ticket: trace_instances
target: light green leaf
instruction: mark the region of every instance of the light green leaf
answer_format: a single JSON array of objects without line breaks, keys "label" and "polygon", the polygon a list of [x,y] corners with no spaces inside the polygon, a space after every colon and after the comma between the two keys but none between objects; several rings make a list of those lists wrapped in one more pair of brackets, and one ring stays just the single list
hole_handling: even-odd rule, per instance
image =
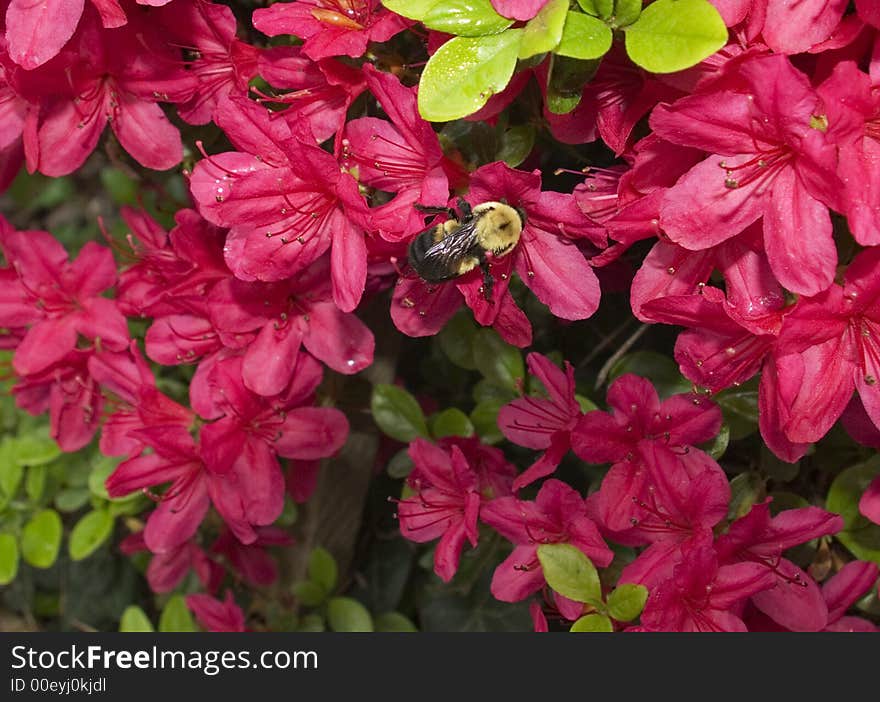
[{"label": "light green leaf", "polygon": [[545,579],[552,589],[570,599],[580,602],[595,604],[601,604],[601,584],[595,567],[587,556],[574,545],[560,543],[540,545],[537,549],[537,555],[542,567]]},{"label": "light green leaf", "polygon": [[503,388],[515,389],[525,376],[525,367],[520,350],[504,342],[494,329],[484,328],[478,331],[474,347],[474,359],[478,369],[487,380]]},{"label": "light green leaf", "polygon": [[609,633],[614,631],[611,620],[605,615],[593,613],[583,616],[573,623],[569,632],[594,633]]},{"label": "light green leaf", "polygon": [[44,465],[34,465],[27,469],[25,481],[25,491],[30,501],[34,503],[39,502],[42,497],[45,490],[47,474],[47,467]]},{"label": "light green leaf", "polygon": [[553,50],[561,39],[569,4],[568,0],[551,0],[538,13],[533,19],[529,20],[523,29],[522,41],[519,50],[519,58],[524,59]]},{"label": "light green leaf", "polygon": [[62,523],[58,513],[51,509],[45,509],[35,514],[28,523],[24,526],[21,537],[21,554],[25,561],[36,568],[49,568],[55,562],[60,548],[62,535]]},{"label": "light green leaf", "polygon": [[338,568],[334,557],[325,549],[321,547],[317,547],[312,550],[310,555],[307,572],[310,580],[320,586],[324,591],[329,593],[336,587],[338,576]]},{"label": "light green leaf", "polygon": [[20,486],[25,470],[12,459],[13,453],[13,442],[8,439],[4,439],[0,445],[0,508],[15,496]]},{"label": "light green leaf", "polygon": [[186,604],[184,596],[180,594],[175,594],[168,601],[160,614],[159,623],[159,632],[195,632],[197,629],[191,613]]},{"label": "light green leaf", "polygon": [[40,466],[49,463],[60,455],[61,451],[56,442],[50,437],[48,425],[41,425],[24,435],[16,437],[13,441],[13,460],[22,466]]},{"label": "light green leaf", "polygon": [[614,9],[614,0],[577,0],[578,4],[584,12],[595,17],[600,17],[604,19],[608,18],[612,13]]},{"label": "light green leaf", "polygon": [[72,560],[79,561],[91,555],[104,541],[108,539],[113,530],[114,522],[113,518],[106,509],[96,509],[83,516],[74,527],[70,535],[69,544],[69,553]]},{"label": "light green leaf", "polygon": [[642,611],[648,598],[648,589],[641,585],[629,584],[624,584],[619,586],[608,595],[607,604],[610,616],[619,621],[633,621]]},{"label": "light green leaf", "polygon": [[139,606],[130,605],[124,611],[121,618],[119,628],[119,632],[153,632],[154,629],[152,624],[144,611]]},{"label": "light green leaf", "polygon": [[474,435],[475,429],[469,417],[458,408],[449,408],[441,412],[434,414],[430,419],[430,430],[433,437],[438,438],[449,436],[469,437]]},{"label": "light green leaf", "polygon": [[610,20],[609,24],[614,28],[621,28],[631,24],[637,20],[641,14],[642,10],[642,0],[615,0],[613,17],[609,18]]},{"label": "light green leaf", "polygon": [[728,510],[728,519],[732,521],[748,514],[752,507],[766,495],[766,487],[763,479],[760,474],[755,471],[748,471],[735,476],[730,482],[731,488],[731,498]]},{"label": "light green leaf", "polygon": [[347,597],[337,597],[329,600],[327,610],[327,620],[331,629],[338,632],[370,632],[374,630],[372,619],[367,609],[358,601]]},{"label": "light green leaf", "polygon": [[81,508],[88,502],[91,495],[90,491],[86,488],[82,487],[67,488],[58,492],[55,497],[55,506],[59,511],[68,513],[77,511]]},{"label": "light green leaf", "polygon": [[718,11],[706,0],[657,0],[643,10],[638,20],[626,28],[625,43],[627,52],[633,61],[646,70],[655,73],[668,73],[678,71],[694,66],[723,47],[728,38],[728,31]]},{"label": "light green leaf", "polygon": [[403,615],[397,612],[389,612],[377,616],[375,619],[375,630],[378,632],[415,632],[419,630],[410,619]]},{"label": "light green leaf", "polygon": [[495,94],[503,90],[507,85],[515,68],[522,30],[512,29],[496,35],[480,37],[455,37],[439,48],[424,67],[419,87],[418,104],[420,115],[428,121],[447,121],[462,118],[479,110]]},{"label": "light green leaf", "polygon": [[435,6],[445,1],[443,0],[382,0],[382,4],[389,10],[406,18],[420,21]]},{"label": "light green leaf", "polygon": [[293,593],[304,606],[313,607],[320,605],[326,599],[328,592],[320,585],[312,581],[303,581],[293,584],[292,589]]},{"label": "light green leaf", "polygon": [[496,34],[505,30],[513,24],[513,20],[505,18],[498,14],[492,6],[490,0],[444,0],[433,5],[420,19],[425,26],[432,29],[450,34],[467,37],[476,37]]},{"label": "light green leaf", "polygon": [[407,391],[394,385],[378,384],[374,386],[371,401],[371,408],[374,420],[381,430],[389,436],[399,441],[407,443],[420,436],[427,437],[428,431],[424,414],[416,399]]},{"label": "light green leaf", "polygon": [[14,535],[7,533],[0,533],[0,586],[8,584],[14,580],[18,572],[19,556],[18,542]]},{"label": "light green leaf", "polygon": [[414,465],[405,447],[396,453],[387,464],[386,471],[391,478],[398,479],[404,479],[412,472]]},{"label": "light green leaf", "polygon": [[611,46],[612,40],[612,31],[605,23],[594,17],[582,13],[568,11],[560,41],[553,53],[577,59],[597,59],[607,53]]}]

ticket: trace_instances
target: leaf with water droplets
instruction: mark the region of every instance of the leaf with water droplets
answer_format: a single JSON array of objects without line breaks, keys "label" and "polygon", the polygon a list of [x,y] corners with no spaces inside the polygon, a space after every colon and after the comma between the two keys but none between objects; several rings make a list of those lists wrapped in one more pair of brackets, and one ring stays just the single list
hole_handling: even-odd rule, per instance
[{"label": "leaf with water droplets", "polygon": [[558,44],[561,38],[569,4],[567,0],[550,0],[523,29],[523,36],[519,51],[519,58],[524,59],[553,50]]},{"label": "leaf with water droplets", "polygon": [[491,96],[503,90],[513,74],[523,30],[513,29],[492,36],[472,37],[455,37],[441,46],[429,60],[423,71],[419,87],[418,104],[420,115],[428,121],[449,121],[470,115],[484,106]]},{"label": "leaf with water droplets", "polygon": [[513,20],[508,19],[498,14],[492,6],[490,0],[445,0],[432,6],[420,19],[426,27],[439,31],[460,36],[473,37],[496,34],[506,29],[513,24]]},{"label": "leaf with water droplets", "polygon": [[596,59],[604,55],[610,49],[613,37],[611,29],[602,21],[592,16],[577,12],[569,11],[567,15],[560,41],[554,52],[560,55],[580,59]]}]

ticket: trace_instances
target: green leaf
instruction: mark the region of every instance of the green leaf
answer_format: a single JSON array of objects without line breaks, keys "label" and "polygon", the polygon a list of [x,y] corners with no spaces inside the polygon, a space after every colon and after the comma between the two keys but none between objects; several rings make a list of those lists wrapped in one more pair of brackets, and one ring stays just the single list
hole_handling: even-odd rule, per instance
[{"label": "green leaf", "polygon": [[304,581],[293,584],[292,591],[302,604],[309,607],[315,607],[321,604],[326,598],[328,593],[323,587],[316,583],[311,581]]},{"label": "green leaf", "polygon": [[86,488],[80,487],[74,488],[67,488],[60,491],[56,494],[54,502],[56,507],[59,511],[69,513],[77,511],[81,508],[88,502],[91,495],[90,491]]},{"label": "green leaf", "polygon": [[561,39],[569,4],[568,0],[551,0],[524,26],[522,40],[518,55],[520,59],[524,59],[553,50]]},{"label": "green leaf", "polygon": [[474,345],[474,359],[478,369],[487,380],[503,388],[516,389],[525,377],[525,368],[521,353],[517,348],[507,344],[493,329],[484,328],[477,331],[477,338]]},{"label": "green leaf", "polygon": [[509,167],[514,168],[521,164],[529,155],[534,147],[535,137],[535,128],[530,125],[519,125],[506,130],[501,137],[501,144],[496,156],[496,160],[504,161]]},{"label": "green leaf", "polygon": [[336,586],[338,578],[338,568],[334,557],[325,549],[321,547],[316,547],[311,552],[307,571],[310,580],[320,586],[326,592],[331,592]]},{"label": "green leaf", "polygon": [[595,17],[600,17],[604,19],[608,18],[612,13],[614,9],[614,0],[577,0],[578,4],[584,12]]},{"label": "green leaf", "polygon": [[51,462],[61,454],[61,450],[49,434],[49,426],[42,425],[28,433],[17,437],[13,441],[13,458],[20,466],[40,466]]},{"label": "green leaf", "polygon": [[718,434],[715,438],[701,445],[700,448],[711,456],[716,461],[723,456],[729,444],[730,436],[730,427],[725,423],[723,423]]},{"label": "green leaf", "polygon": [[440,47],[431,57],[424,68],[419,85],[418,104],[420,115],[428,121],[447,121],[461,118],[471,114],[482,108],[491,97],[506,87],[514,71],[522,30],[512,29],[496,35],[480,37],[455,37]]},{"label": "green leaf", "polygon": [[12,459],[13,451],[13,441],[6,439],[0,443],[0,508],[15,496],[20,486],[25,470]]},{"label": "green leaf", "polygon": [[47,469],[45,465],[36,465],[28,468],[25,480],[25,491],[31,502],[35,503],[39,502],[42,497],[45,490],[47,474]]},{"label": "green leaf", "polygon": [[180,594],[175,594],[167,602],[160,615],[158,628],[160,632],[191,632],[198,631],[191,613],[186,604],[184,596]]},{"label": "green leaf", "polygon": [[760,468],[768,477],[781,482],[789,482],[795,479],[799,473],[800,469],[800,462],[789,463],[780,459],[771,452],[763,443],[761,447],[760,464]]},{"label": "green leaf", "polygon": [[580,602],[595,604],[601,603],[601,586],[598,574],[590,559],[576,547],[569,544],[560,543],[556,544],[543,544],[537,548],[537,555],[542,567],[545,579],[552,589],[570,599]]},{"label": "green leaf", "polygon": [[[110,457],[101,456],[96,458],[92,461],[92,467],[88,479],[88,486],[93,495],[105,499],[110,499],[105,484],[106,480],[115,469],[119,463],[119,459]],[[141,493],[134,491],[128,495],[117,498],[115,500],[124,500],[129,499]]]},{"label": "green leaf", "polygon": [[397,612],[390,612],[379,615],[375,618],[375,631],[380,632],[416,632],[418,630],[414,623],[407,617]]},{"label": "green leaf", "polygon": [[133,605],[129,605],[124,611],[120,620],[119,629],[120,632],[154,632],[153,626],[146,614],[140,607]]},{"label": "green leaf", "polygon": [[575,394],[575,398],[580,408],[581,412],[585,413],[599,409],[598,405],[589,398],[579,394]]},{"label": "green leaf", "polygon": [[331,629],[338,632],[372,632],[374,629],[371,615],[359,601],[346,597],[336,597],[329,600],[327,610],[327,620]]},{"label": "green leaf", "polygon": [[7,533],[0,533],[0,586],[8,584],[14,580],[18,572],[19,558],[19,552],[17,540],[14,535]]},{"label": "green leaf", "polygon": [[131,205],[137,205],[140,191],[139,183],[117,168],[105,167],[100,172],[100,178],[103,186],[116,204]]},{"label": "green leaf", "polygon": [[744,438],[755,432],[758,426],[758,392],[756,388],[749,387],[745,386],[731,388],[716,395],[712,398],[721,408],[725,421],[730,427],[731,439],[736,440]]},{"label": "green leaf", "polygon": [[382,4],[389,10],[397,14],[407,18],[419,21],[436,5],[445,1],[443,0],[382,0]]},{"label": "green leaf", "polygon": [[399,441],[407,443],[420,436],[427,437],[428,431],[424,414],[416,399],[405,390],[394,385],[376,384],[373,389],[371,400],[371,409],[375,422],[384,433]]},{"label": "green leaf", "polygon": [[467,314],[459,313],[452,318],[436,336],[442,352],[456,365],[467,370],[476,370],[473,355],[473,346],[477,330],[476,326]]},{"label": "green leaf", "polygon": [[497,424],[497,419],[500,408],[507,402],[499,399],[487,399],[478,403],[470,413],[470,417],[476,432],[485,443],[496,443],[504,438]]},{"label": "green leaf", "polygon": [[626,28],[625,42],[627,53],[634,62],[646,70],[655,73],[669,73],[692,67],[724,46],[728,38],[727,29],[718,11],[706,0],[658,0],[643,9],[638,20]]},{"label": "green leaf", "polygon": [[754,471],[747,471],[736,476],[730,481],[731,489],[731,498],[728,511],[728,519],[732,521],[746,515],[756,503],[764,498],[766,486],[760,474]]},{"label": "green leaf", "polygon": [[404,479],[412,472],[414,465],[405,447],[396,453],[387,464],[386,471],[391,478],[398,479]]},{"label": "green leaf", "polygon": [[430,430],[433,437],[438,438],[449,436],[469,437],[474,435],[475,429],[468,416],[458,408],[449,408],[441,412],[434,414],[430,419]]},{"label": "green leaf", "polygon": [[513,24],[513,20],[505,18],[498,14],[492,6],[490,0],[444,0],[433,5],[420,19],[425,26],[432,29],[450,34],[467,37],[477,37],[496,34],[505,30]]},{"label": "green leaf", "polygon": [[594,17],[582,13],[568,11],[561,38],[553,53],[577,59],[597,59],[603,56],[611,47],[613,35],[611,29],[602,21]]},{"label": "green leaf", "polygon": [[605,615],[593,613],[583,616],[573,623],[570,629],[571,632],[602,633],[609,633],[614,631],[611,620]]},{"label": "green leaf", "polygon": [[635,22],[640,16],[642,12],[642,0],[616,0],[613,17],[609,18],[612,28],[622,28]]},{"label": "green leaf", "polygon": [[555,114],[566,114],[575,109],[581,100],[585,84],[594,76],[600,63],[599,59],[586,61],[563,56],[553,53],[550,58],[550,65],[546,90],[546,105],[548,110]]},{"label": "green leaf", "polygon": [[69,544],[69,553],[72,560],[79,561],[89,556],[103,543],[108,539],[113,530],[114,522],[113,518],[106,509],[96,509],[83,516],[74,527],[70,535]]},{"label": "green leaf", "polygon": [[841,515],[844,521],[844,529],[835,536],[845,547],[859,559],[880,563],[880,526],[871,522],[859,512],[858,506],[860,498],[868,486],[880,473],[880,454],[865,462],[850,467],[839,474],[831,484],[826,500],[826,509]]},{"label": "green leaf", "polygon": [[326,630],[326,626],[322,617],[316,613],[311,613],[302,617],[299,626],[297,627],[297,631],[306,632],[322,632]]},{"label": "green leaf", "polygon": [[632,373],[648,379],[653,383],[660,397],[664,399],[672,395],[690,391],[692,387],[691,383],[681,376],[677,364],[669,357],[653,351],[637,351],[624,356],[615,363],[609,373],[609,384],[619,377],[627,373]]},{"label": "green leaf", "polygon": [[608,595],[607,604],[609,615],[619,621],[633,621],[642,611],[648,598],[648,589],[641,585],[629,584],[624,584],[619,586]]},{"label": "green leaf", "polygon": [[55,562],[60,548],[62,535],[62,523],[58,513],[51,509],[45,509],[35,514],[24,527],[21,536],[21,550],[22,556],[27,563],[38,568],[49,568]]}]

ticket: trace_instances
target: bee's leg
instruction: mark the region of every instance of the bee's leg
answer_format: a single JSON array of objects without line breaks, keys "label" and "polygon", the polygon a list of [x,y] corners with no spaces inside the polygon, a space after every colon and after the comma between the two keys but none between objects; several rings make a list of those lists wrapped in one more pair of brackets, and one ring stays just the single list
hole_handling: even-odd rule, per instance
[{"label": "bee's leg", "polygon": [[458,215],[453,207],[439,206],[426,206],[416,202],[413,206],[417,210],[425,214],[437,215],[442,214],[446,214],[451,219],[458,219]]},{"label": "bee's leg", "polygon": [[492,298],[492,294],[494,283],[494,279],[490,271],[490,267],[488,262],[485,258],[480,262],[480,267],[483,273],[483,283],[482,290],[484,299],[490,304],[493,302]]},{"label": "bee's leg", "polygon": [[472,215],[472,209],[469,203],[463,198],[459,197],[457,201],[462,220],[463,219],[469,219]]}]

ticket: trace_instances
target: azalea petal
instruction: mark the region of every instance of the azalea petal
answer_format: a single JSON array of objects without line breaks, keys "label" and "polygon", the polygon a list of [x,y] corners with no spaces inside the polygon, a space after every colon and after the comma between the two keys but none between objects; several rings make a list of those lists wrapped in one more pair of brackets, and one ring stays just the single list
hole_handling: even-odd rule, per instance
[{"label": "azalea petal", "polygon": [[148,548],[155,553],[164,553],[179,547],[193,536],[202,522],[210,504],[207,488],[207,480],[197,479],[171,499],[163,499],[149,517],[145,530],[145,541]]},{"label": "azalea petal", "polygon": [[520,245],[522,252],[516,257],[515,264],[518,275],[540,300],[546,304],[554,315],[563,319],[575,320],[589,318],[598,308],[600,293],[599,283],[591,267],[576,246],[557,237],[544,234],[532,233],[528,228],[523,233]]},{"label": "azalea petal", "polygon": [[546,477],[554,472],[570,448],[569,432],[557,432],[552,435],[549,447],[539,458],[513,481],[512,490],[517,491],[539,479]]},{"label": "azalea petal", "polygon": [[[781,558],[776,568],[775,586],[753,595],[752,601],[756,607],[775,621],[791,631],[819,631],[826,626],[828,619],[828,609],[819,588],[810,576],[791,562]],[[771,574],[769,570],[764,569],[766,573]]]},{"label": "azalea petal", "polygon": [[160,106],[120,90],[117,97],[118,109],[111,126],[123,148],[143,166],[157,170],[167,170],[180,163],[183,157],[183,147],[179,131],[168,119]]},{"label": "azalea petal", "polygon": [[767,256],[774,274],[782,285],[789,290],[807,295],[814,295],[828,288],[833,280],[837,264],[837,253],[832,236],[832,224],[827,207],[807,193],[793,169],[786,168],[779,172],[773,182],[771,198],[764,220],[764,237]]},{"label": "azalea petal", "polygon": [[353,374],[359,372],[372,363],[375,344],[373,335],[369,328],[354,315],[342,312],[333,303],[316,303],[310,307],[308,315],[308,329],[304,336],[303,342],[308,351],[335,371],[345,374]]},{"label": "azalea petal", "polygon": [[76,317],[64,317],[60,318],[41,321],[30,328],[17,348],[13,360],[13,369],[20,375],[27,375],[40,372],[61,360],[75,347],[77,339],[76,326]]},{"label": "azalea petal", "polygon": [[348,436],[349,424],[344,414],[338,410],[330,408],[302,407],[289,410],[286,415],[281,435],[274,443],[274,447],[280,456],[304,460],[313,460],[333,455],[342,447]]},{"label": "azalea petal", "polygon": [[358,306],[365,288],[367,269],[367,253],[364,233],[348,221],[339,215],[333,234],[333,244],[331,250],[332,291],[334,301],[342,312],[350,312]]},{"label": "azalea petal", "polygon": [[859,512],[874,523],[880,524],[880,478],[875,478],[866,488],[859,501]]},{"label": "azalea petal", "polygon": [[463,299],[456,285],[451,283],[438,284],[429,284],[419,278],[400,278],[397,283],[393,293],[390,311],[392,320],[397,329],[408,336],[415,337],[431,336],[440,331],[462,305]]},{"label": "azalea petal", "polygon": [[828,607],[828,623],[836,622],[842,617],[846,610],[871,589],[877,581],[878,573],[878,566],[874,563],[863,561],[853,561],[848,563],[836,574],[822,585],[822,594]]},{"label": "azalea petal", "polygon": [[[696,252],[663,240],[657,242],[645,257],[633,280],[630,293],[630,299],[633,313],[640,321],[672,323],[658,313],[661,311],[654,308],[646,309],[647,305],[659,298],[692,296],[699,291],[699,286],[707,281],[715,265],[715,252],[711,249]],[[717,314],[712,316],[723,321],[723,317]]]},{"label": "azalea petal", "polygon": [[496,567],[491,581],[490,590],[495,599],[505,602],[518,602],[541,589],[545,583],[543,571],[537,561],[535,545],[517,545],[503,562]]},{"label": "azalea petal", "polygon": [[767,12],[762,35],[768,46],[776,52],[790,54],[799,53],[828,38],[838,25],[847,6],[847,0],[800,0],[795,3],[784,0],[767,0]]},{"label": "azalea petal", "polygon": [[77,102],[70,100],[59,100],[47,109],[42,110],[39,129],[37,134],[39,155],[39,171],[50,176],[62,176],[71,173],[80,167],[96,147],[107,123],[106,111],[104,105],[106,98],[105,91],[98,85],[89,86],[87,91],[92,99],[82,99]]},{"label": "azalea petal", "polygon": [[302,338],[300,331],[291,325],[278,329],[272,322],[264,325],[255,338],[248,346],[242,361],[242,378],[247,388],[262,396],[270,397],[281,393],[289,384],[296,365]]},{"label": "azalea petal", "polygon": [[83,11],[84,0],[11,0],[6,11],[6,32],[7,48],[11,59],[27,70],[31,70],[43,64],[55,56],[73,35]]}]

